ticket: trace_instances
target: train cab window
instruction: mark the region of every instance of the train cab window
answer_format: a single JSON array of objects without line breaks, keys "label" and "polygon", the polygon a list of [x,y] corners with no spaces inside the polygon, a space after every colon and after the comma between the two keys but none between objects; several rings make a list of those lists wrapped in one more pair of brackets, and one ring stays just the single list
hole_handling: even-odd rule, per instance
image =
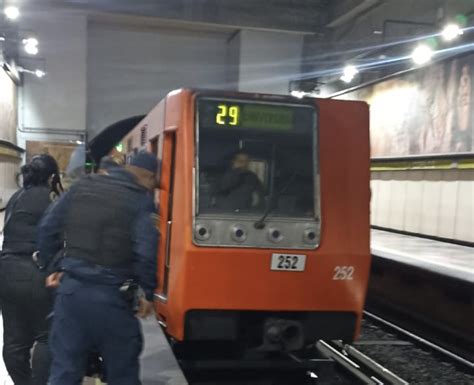
[{"label": "train cab window", "polygon": [[270,217],[313,218],[319,215],[315,188],[317,171],[316,156],[316,115],[314,107],[306,105],[292,105],[273,103],[264,103],[203,98],[198,101],[198,134],[197,163],[198,167],[197,202],[197,215],[233,215],[259,217],[266,214]]}]

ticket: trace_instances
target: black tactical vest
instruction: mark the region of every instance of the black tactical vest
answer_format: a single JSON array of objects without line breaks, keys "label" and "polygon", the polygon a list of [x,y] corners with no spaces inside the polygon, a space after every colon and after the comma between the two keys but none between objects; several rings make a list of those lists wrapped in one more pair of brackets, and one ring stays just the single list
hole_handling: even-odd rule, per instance
[{"label": "black tactical vest", "polygon": [[72,193],[71,201],[68,208],[64,224],[65,234],[66,256],[85,260],[91,263],[107,267],[129,266],[133,258],[132,241],[132,227],[138,208],[137,201],[144,195],[144,190],[134,183],[122,181],[109,176],[99,175],[94,175],[86,177],[79,181]]},{"label": "black tactical vest", "polygon": [[35,186],[37,187],[24,188],[15,193],[10,200],[7,205],[5,216],[4,238],[2,250],[2,254],[24,254],[30,256],[36,249],[37,227],[45,211],[51,202],[49,188],[45,186]]}]

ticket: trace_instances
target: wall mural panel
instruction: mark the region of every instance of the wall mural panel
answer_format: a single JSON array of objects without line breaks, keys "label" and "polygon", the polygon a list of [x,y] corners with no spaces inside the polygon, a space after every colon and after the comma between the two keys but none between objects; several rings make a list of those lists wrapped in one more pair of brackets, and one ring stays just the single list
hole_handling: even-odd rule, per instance
[{"label": "wall mural panel", "polygon": [[8,75],[0,67],[0,139],[16,144],[17,113],[17,107],[16,86]]},{"label": "wall mural panel", "polygon": [[76,144],[71,143],[57,142],[35,141],[26,141],[26,160],[27,162],[31,160],[32,156],[39,154],[48,154],[54,157],[58,163],[59,168],[61,173],[65,172],[69,163],[72,153],[77,146]]},{"label": "wall mural panel", "polygon": [[393,157],[419,155],[436,155],[474,152],[474,54],[445,61],[343,95],[339,98],[366,101],[370,104],[371,124],[371,157]]}]

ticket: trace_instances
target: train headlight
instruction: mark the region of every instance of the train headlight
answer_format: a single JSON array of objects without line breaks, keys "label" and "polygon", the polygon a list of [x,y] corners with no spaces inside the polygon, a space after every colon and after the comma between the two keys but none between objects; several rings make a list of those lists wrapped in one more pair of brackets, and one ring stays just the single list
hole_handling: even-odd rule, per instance
[{"label": "train headlight", "polygon": [[310,244],[316,244],[318,240],[317,238],[317,234],[316,229],[312,228],[309,228],[305,230],[303,236],[304,242]]},{"label": "train headlight", "polygon": [[268,229],[268,236],[269,240],[275,243],[278,243],[283,240],[284,237],[283,236],[280,230],[279,230],[276,228],[272,227]]},{"label": "train headlight", "polygon": [[209,240],[212,234],[210,227],[206,226],[208,225],[201,224],[197,224],[195,228],[195,236],[197,240],[204,241]]},{"label": "train headlight", "polygon": [[231,227],[231,236],[234,241],[239,242],[244,242],[247,238],[247,232],[244,226],[240,225],[241,224],[237,224]]}]

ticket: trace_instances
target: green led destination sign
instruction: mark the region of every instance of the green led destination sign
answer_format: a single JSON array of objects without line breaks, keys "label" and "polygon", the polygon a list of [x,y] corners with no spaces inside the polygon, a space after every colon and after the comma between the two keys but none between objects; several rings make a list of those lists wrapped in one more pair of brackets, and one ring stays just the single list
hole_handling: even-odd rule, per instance
[{"label": "green led destination sign", "polygon": [[299,108],[285,105],[264,104],[248,102],[237,102],[213,100],[203,100],[199,102],[199,115],[200,123],[206,127],[220,128],[282,130],[291,130],[294,128],[295,116],[295,110]]}]

